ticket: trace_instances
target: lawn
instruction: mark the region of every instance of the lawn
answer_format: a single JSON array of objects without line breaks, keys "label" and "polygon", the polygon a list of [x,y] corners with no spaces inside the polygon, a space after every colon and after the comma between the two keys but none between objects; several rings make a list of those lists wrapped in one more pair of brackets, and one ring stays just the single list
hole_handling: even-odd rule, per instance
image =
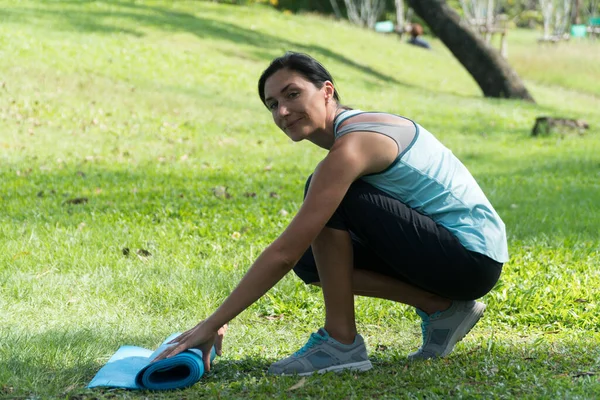
[{"label": "lawn", "polygon": [[[540,32],[515,30],[509,33],[509,59],[538,103],[485,99],[472,79],[437,39],[430,53],[389,37],[316,15],[287,15],[265,6],[243,7],[196,1],[0,1],[0,397],[13,398],[276,398],[596,398],[600,392],[600,112],[600,41],[578,41],[543,47],[535,42]],[[258,97],[255,83],[270,60],[288,50],[306,51],[324,63],[334,76],[344,104],[358,108],[394,112],[417,120],[447,145],[470,169],[507,225],[511,258],[496,289],[482,299],[487,305],[486,316],[447,359],[408,364],[405,356],[421,344],[418,318],[410,307],[373,299],[357,298],[358,327],[367,342],[375,369],[365,373],[328,374],[304,379],[266,376],[267,365],[298,349],[324,321],[321,294],[291,274],[230,324],[223,355],[200,383],[184,391],[160,393],[84,389],[88,382],[120,345],[131,344],[154,349],[170,333],[185,330],[212,312],[232,289],[259,253],[283,230],[301,204],[304,181],[325,153],[307,143],[292,144],[273,124]],[[591,125],[584,135],[568,134],[537,138],[529,136],[536,117],[544,115],[583,119]]]}]

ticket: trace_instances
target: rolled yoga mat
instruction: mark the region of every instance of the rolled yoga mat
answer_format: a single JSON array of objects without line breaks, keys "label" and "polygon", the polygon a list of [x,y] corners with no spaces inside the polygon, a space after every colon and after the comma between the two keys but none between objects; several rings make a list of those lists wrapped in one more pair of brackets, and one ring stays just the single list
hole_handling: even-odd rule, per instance
[{"label": "rolled yoga mat", "polygon": [[[198,382],[204,373],[204,368],[201,351],[197,349],[189,349],[173,357],[150,363],[153,359],[165,349],[172,346],[166,344],[181,334],[176,333],[171,335],[154,351],[134,346],[122,346],[98,372],[89,384],[87,388],[102,387],[123,388],[145,390],[170,390],[188,387]],[[211,350],[211,363],[214,359],[216,354],[214,346]]]}]

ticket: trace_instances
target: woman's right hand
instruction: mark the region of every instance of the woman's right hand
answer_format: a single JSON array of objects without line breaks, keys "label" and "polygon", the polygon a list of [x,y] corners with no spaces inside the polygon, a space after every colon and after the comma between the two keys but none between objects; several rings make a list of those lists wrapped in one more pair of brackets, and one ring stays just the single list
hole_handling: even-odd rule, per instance
[{"label": "woman's right hand", "polygon": [[228,327],[227,323],[216,331],[213,331],[202,321],[193,328],[183,333],[168,343],[173,345],[162,352],[152,361],[158,361],[163,359],[172,357],[182,352],[191,348],[195,348],[202,351],[203,357],[204,368],[206,372],[210,371],[210,357],[213,344],[217,355],[222,356],[222,349],[223,337]]}]

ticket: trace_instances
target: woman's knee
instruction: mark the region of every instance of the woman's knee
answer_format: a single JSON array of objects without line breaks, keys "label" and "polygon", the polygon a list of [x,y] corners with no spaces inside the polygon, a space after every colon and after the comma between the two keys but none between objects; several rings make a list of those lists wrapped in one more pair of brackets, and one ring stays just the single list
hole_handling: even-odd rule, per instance
[{"label": "woman's knee", "polygon": [[314,270],[297,264],[293,269],[294,273],[306,284],[317,284],[319,281],[319,276],[316,267]]},{"label": "woman's knee", "polygon": [[316,265],[312,251],[313,250],[309,247],[305,253],[296,264],[293,269],[294,273],[303,281],[307,284],[311,284],[319,281],[319,277]]}]

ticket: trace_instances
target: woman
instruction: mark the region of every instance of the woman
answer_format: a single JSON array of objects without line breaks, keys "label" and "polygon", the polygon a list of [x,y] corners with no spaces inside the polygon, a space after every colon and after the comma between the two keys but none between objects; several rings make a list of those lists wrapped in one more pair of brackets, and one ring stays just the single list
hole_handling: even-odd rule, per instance
[{"label": "woman", "polygon": [[407,43],[430,50],[431,47],[427,41],[422,38],[423,32],[423,27],[419,24],[415,23],[409,25],[408,31],[411,36]]},{"label": "woman", "polygon": [[430,133],[413,121],[392,114],[354,110],[342,106],[330,75],[320,63],[305,54],[287,53],[273,61],[259,79],[259,94],[277,126],[293,141],[307,140],[329,151],[307,182],[303,205],[284,232],[262,252],[236,288],[213,314],[174,341],[175,345],[158,357],[165,359],[191,347],[203,350],[205,367],[209,371],[209,351],[214,343],[219,353],[226,324],[263,295],[292,269],[307,283],[322,286],[326,312],[324,327],[313,333],[304,347],[291,356],[272,365],[269,373],[310,375],[315,372],[370,369],[365,343],[356,330],[353,295],[383,298],[413,306],[422,320],[423,344],[409,359],[425,359],[446,356],[482,316],[485,306],[475,300],[490,291],[497,281],[508,256],[504,224],[466,168]]}]

